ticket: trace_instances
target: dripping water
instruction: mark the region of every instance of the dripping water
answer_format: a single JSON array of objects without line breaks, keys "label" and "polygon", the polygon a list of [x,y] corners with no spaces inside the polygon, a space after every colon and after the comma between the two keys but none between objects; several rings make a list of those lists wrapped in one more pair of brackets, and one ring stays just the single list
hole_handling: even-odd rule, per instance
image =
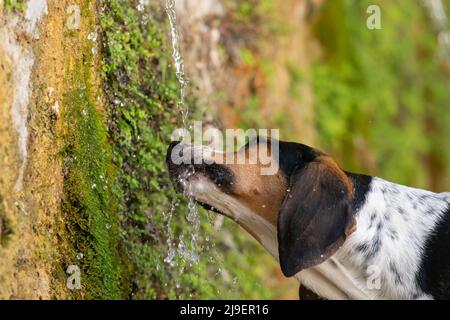
[{"label": "dripping water", "polygon": [[[173,233],[170,229],[170,221],[171,221],[175,203],[173,203],[167,218],[168,234],[168,254],[164,261],[172,266],[177,266],[176,258],[178,257],[192,265],[197,263],[199,259],[197,252],[197,243],[200,227],[200,222],[198,213],[192,195],[187,192],[188,202],[188,210],[186,218],[192,227],[191,238],[188,244],[182,235],[178,240],[178,244],[175,246]],[[186,103],[186,93],[189,82],[184,69],[184,62],[181,53],[179,38],[179,34],[177,28],[177,20],[174,0],[166,0],[165,9],[169,21],[172,50],[172,57],[174,64],[176,77],[179,83],[180,88],[179,99],[177,106],[180,112],[183,129],[186,131],[190,130],[192,126],[188,124],[189,107]],[[194,167],[190,166],[183,176],[178,177],[183,186],[187,184],[187,180],[194,172]]]},{"label": "dripping water", "polygon": [[181,54],[179,39],[179,35],[177,27],[177,21],[175,7],[175,0],[166,0],[166,5],[165,10],[168,17],[170,28],[171,39],[172,49],[172,56],[175,66],[175,70],[177,79],[180,85],[180,100],[178,104],[179,109],[181,114],[181,118],[183,126],[186,130],[188,125],[187,122],[189,112],[189,108],[186,104],[186,93],[187,87],[189,82],[186,76],[184,69],[184,61]]}]

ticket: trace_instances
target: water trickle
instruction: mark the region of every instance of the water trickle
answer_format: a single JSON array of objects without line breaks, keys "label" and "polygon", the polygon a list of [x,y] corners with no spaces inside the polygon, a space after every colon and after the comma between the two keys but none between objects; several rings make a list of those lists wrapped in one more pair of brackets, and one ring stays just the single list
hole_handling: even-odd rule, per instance
[{"label": "water trickle", "polygon": [[176,249],[174,245],[174,241],[173,232],[170,224],[172,219],[173,213],[175,209],[177,206],[177,200],[173,200],[171,205],[170,210],[166,215],[163,211],[163,216],[165,220],[165,224],[167,227],[167,232],[168,236],[167,239],[168,253],[164,260],[164,262],[168,264],[172,267],[173,267],[177,266],[176,255],[177,254]]},{"label": "water trickle", "polygon": [[169,20],[172,46],[172,57],[174,62],[176,74],[177,79],[180,84],[180,100],[178,104],[181,114],[181,118],[184,129],[188,127],[187,121],[189,113],[189,110],[186,104],[186,93],[187,87],[189,82],[184,70],[184,61],[182,57],[180,48],[179,39],[179,35],[177,27],[177,21],[175,7],[175,0],[166,0],[166,5],[165,9]]},{"label": "water trickle", "polygon": [[[178,265],[176,261],[179,258],[190,265],[196,264],[199,260],[199,256],[198,252],[197,243],[199,235],[200,225],[199,216],[191,193],[187,190],[186,195],[188,198],[188,211],[186,215],[187,221],[191,224],[192,228],[190,239],[187,241],[181,235],[176,245],[170,227],[170,220],[174,210],[178,203],[173,203],[170,211],[168,215],[168,219],[169,237],[167,241],[168,249],[168,253],[164,261],[172,266]],[[189,130],[192,126],[188,125],[189,108],[186,102],[186,94],[189,81],[185,73],[184,66],[184,62],[181,53],[179,34],[177,28],[177,18],[174,0],[166,0],[165,5],[165,10],[168,17],[170,30],[173,62],[175,70],[175,74],[180,86],[179,101],[177,104],[181,117],[181,122],[184,130]],[[188,178],[195,173],[194,167],[190,166],[179,178],[179,181],[183,187],[187,187]]]}]

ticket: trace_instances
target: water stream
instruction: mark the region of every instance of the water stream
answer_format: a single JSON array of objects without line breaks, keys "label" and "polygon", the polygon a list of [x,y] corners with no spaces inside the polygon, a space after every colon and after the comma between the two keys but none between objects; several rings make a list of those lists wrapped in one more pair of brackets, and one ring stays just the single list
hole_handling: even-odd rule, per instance
[{"label": "water stream", "polygon": [[[178,245],[175,244],[173,233],[170,228],[170,224],[174,210],[174,207],[178,205],[177,203],[172,203],[172,207],[167,215],[168,237],[167,243],[168,245],[168,254],[164,261],[172,266],[176,266],[176,260],[177,256],[192,265],[197,263],[199,259],[197,243],[200,227],[199,215],[193,198],[187,191],[186,195],[188,198],[188,210],[186,218],[192,227],[191,238],[188,244],[182,235],[178,240]],[[184,62],[181,53],[179,35],[177,27],[177,18],[174,0],[166,0],[165,9],[169,21],[172,49],[172,56],[175,68],[176,76],[180,86],[179,101],[177,106],[180,112],[183,130],[188,131],[192,129],[192,125],[188,124],[189,108],[186,102],[186,93],[189,83],[189,81],[185,73],[184,66]],[[184,177],[180,177],[180,182],[186,183],[188,177],[195,173],[193,165]]]},{"label": "water stream", "polygon": [[177,27],[177,20],[175,6],[175,0],[166,0],[166,4],[165,9],[169,21],[170,27],[171,41],[172,47],[172,56],[175,66],[176,76],[180,85],[180,100],[178,105],[181,115],[182,124],[184,129],[189,129],[187,121],[188,121],[189,109],[186,103],[186,92],[189,82],[184,70],[184,61],[181,54],[179,39],[179,35]]}]

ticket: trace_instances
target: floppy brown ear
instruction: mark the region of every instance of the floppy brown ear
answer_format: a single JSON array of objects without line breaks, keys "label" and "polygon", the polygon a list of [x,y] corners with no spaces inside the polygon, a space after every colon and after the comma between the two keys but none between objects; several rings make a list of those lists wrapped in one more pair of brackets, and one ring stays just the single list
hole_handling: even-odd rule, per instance
[{"label": "floppy brown ear", "polygon": [[319,264],[331,256],[343,243],[348,235],[355,230],[355,221],[351,207],[350,200],[353,187],[351,181],[347,176],[329,156],[320,156],[308,163],[295,169],[290,178],[290,190],[282,205],[278,220],[278,235],[279,257],[281,268],[285,276],[292,276],[304,269]]}]

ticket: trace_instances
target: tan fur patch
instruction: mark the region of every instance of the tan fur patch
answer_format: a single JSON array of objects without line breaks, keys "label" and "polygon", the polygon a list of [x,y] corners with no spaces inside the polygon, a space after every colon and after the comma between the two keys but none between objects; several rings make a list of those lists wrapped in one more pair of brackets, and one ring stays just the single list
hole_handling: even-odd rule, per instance
[{"label": "tan fur patch", "polygon": [[[256,163],[251,164],[251,157],[257,155],[262,144],[261,144],[242,149],[232,154],[214,152],[209,158],[220,163],[224,163],[226,159],[244,159],[246,163],[240,164],[224,164],[232,171],[234,176],[233,195],[237,200],[250,209],[275,226],[277,225],[278,214],[282,203],[287,192],[288,184],[286,177],[282,174],[280,170],[274,175],[262,175],[261,170],[264,166],[260,162],[258,157],[252,159],[257,159]],[[271,157],[271,148],[267,146],[267,156]]]},{"label": "tan fur patch", "polygon": [[232,165],[230,168],[234,174],[237,182],[234,188],[236,193],[236,197],[241,203],[260,215],[266,220],[275,226],[277,225],[278,214],[282,203],[287,192],[288,183],[285,177],[279,172],[275,175],[270,175],[266,176],[259,173],[259,167],[254,165]]},{"label": "tan fur patch", "polygon": [[328,168],[332,174],[334,174],[340,178],[347,190],[348,194],[348,196],[351,196],[353,192],[353,184],[345,173],[334,160],[329,156],[327,156],[323,155],[325,156],[320,156],[314,161],[317,161],[325,165],[326,165],[327,170]]},{"label": "tan fur patch", "polygon": [[[346,189],[348,198],[352,197],[353,191],[353,184],[349,178],[345,173],[339,166],[331,157],[327,156],[319,156],[316,160],[326,165],[326,168],[330,170],[330,172],[338,177],[343,183]],[[357,230],[356,222],[354,218],[352,218],[347,227],[345,231],[345,234],[347,237]]]}]

